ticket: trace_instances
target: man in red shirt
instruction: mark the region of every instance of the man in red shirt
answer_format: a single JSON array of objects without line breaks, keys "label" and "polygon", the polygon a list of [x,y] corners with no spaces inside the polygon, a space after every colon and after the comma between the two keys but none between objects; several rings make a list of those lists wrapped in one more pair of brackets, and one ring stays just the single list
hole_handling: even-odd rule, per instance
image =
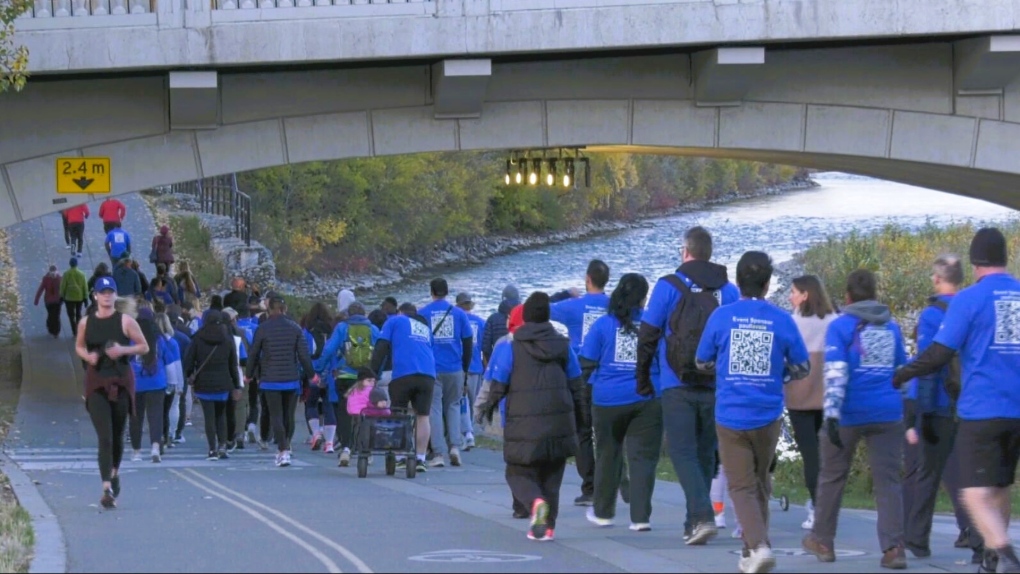
[{"label": "man in red shirt", "polygon": [[82,258],[84,224],[85,220],[90,216],[90,211],[86,203],[66,209],[62,213],[67,223],[70,236],[70,245],[72,252],[72,256]]},{"label": "man in red shirt", "polygon": [[118,200],[114,198],[109,198],[102,203],[99,211],[99,215],[104,224],[104,233],[108,233],[113,229],[121,226],[123,220],[126,215],[126,207]]}]

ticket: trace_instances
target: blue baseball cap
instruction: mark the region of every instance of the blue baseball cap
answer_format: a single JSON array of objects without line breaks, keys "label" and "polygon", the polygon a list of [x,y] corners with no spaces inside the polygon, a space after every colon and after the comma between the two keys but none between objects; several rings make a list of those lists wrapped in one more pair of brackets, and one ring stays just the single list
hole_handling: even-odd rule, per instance
[{"label": "blue baseball cap", "polygon": [[108,276],[104,276],[99,278],[94,285],[94,291],[98,293],[108,290],[117,291],[117,286],[113,278]]}]

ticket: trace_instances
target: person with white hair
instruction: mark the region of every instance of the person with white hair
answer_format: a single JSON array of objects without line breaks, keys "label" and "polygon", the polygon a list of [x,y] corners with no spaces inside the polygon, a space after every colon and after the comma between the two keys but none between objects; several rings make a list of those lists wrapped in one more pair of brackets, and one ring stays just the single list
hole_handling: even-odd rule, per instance
[{"label": "person with white hair", "polygon": [[342,289],[338,292],[337,299],[337,309],[338,313],[345,313],[352,302],[353,304],[356,300],[354,293],[348,289]]}]

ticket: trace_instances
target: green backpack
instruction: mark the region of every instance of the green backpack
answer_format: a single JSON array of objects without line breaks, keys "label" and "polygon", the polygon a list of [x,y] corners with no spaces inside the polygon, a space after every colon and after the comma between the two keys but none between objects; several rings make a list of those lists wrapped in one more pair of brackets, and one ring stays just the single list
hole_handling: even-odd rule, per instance
[{"label": "green backpack", "polygon": [[348,323],[348,338],[344,355],[345,363],[348,368],[355,369],[370,366],[373,349],[371,343],[372,333],[370,325],[362,324],[352,324]]}]

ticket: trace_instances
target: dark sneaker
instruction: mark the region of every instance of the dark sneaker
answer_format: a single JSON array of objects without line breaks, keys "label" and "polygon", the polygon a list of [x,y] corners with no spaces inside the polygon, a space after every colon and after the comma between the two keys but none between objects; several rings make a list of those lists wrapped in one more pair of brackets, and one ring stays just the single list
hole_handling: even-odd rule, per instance
[{"label": "dark sneaker", "polygon": [[516,509],[513,512],[513,519],[525,519],[529,518],[529,514],[526,510]]},{"label": "dark sneaker", "polygon": [[215,461],[219,460],[218,452],[214,451],[209,451],[206,461]]},{"label": "dark sneaker", "polygon": [[229,457],[226,450],[219,450],[217,453],[217,458],[221,460],[226,459],[230,458]]},{"label": "dark sneaker", "polygon": [[817,557],[820,562],[834,562],[836,559],[834,549],[827,546],[820,542],[815,535],[810,533],[802,539],[802,548],[809,553]]},{"label": "dark sneaker", "polygon": [[880,562],[880,566],[883,568],[892,569],[906,569],[907,565],[906,555],[903,547],[897,546],[884,552],[883,556]]},{"label": "dark sneaker", "polygon": [[931,556],[931,552],[930,548],[926,547],[916,546],[910,544],[906,544],[906,549],[910,551],[916,558],[926,558]]},{"label": "dark sneaker", "polygon": [[690,538],[685,541],[687,545],[703,545],[713,538],[717,536],[719,528],[715,527],[714,518],[712,522],[705,522],[697,524],[693,529]]},{"label": "dark sneaker", "polygon": [[120,476],[116,475],[111,478],[111,490],[114,498],[118,498],[121,490],[120,480]]},{"label": "dark sneaker", "polygon": [[101,506],[106,509],[116,509],[116,501],[113,492],[112,488],[109,489],[105,489],[102,497],[100,501]]},{"label": "dark sneaker", "polygon": [[693,531],[691,528],[687,527],[686,526],[684,532],[683,537],[683,541],[686,543],[691,538]]},{"label": "dark sneaker", "polygon": [[574,506],[593,506],[593,495],[589,494],[584,494],[574,499]]},{"label": "dark sneaker", "polygon": [[423,461],[418,460],[416,464],[416,472],[419,473],[423,473],[427,472],[428,468],[428,465]]},{"label": "dark sneaker", "polygon": [[961,548],[961,549],[970,547],[970,533],[969,528],[963,528],[960,532],[958,537],[954,543],[954,548]]}]

